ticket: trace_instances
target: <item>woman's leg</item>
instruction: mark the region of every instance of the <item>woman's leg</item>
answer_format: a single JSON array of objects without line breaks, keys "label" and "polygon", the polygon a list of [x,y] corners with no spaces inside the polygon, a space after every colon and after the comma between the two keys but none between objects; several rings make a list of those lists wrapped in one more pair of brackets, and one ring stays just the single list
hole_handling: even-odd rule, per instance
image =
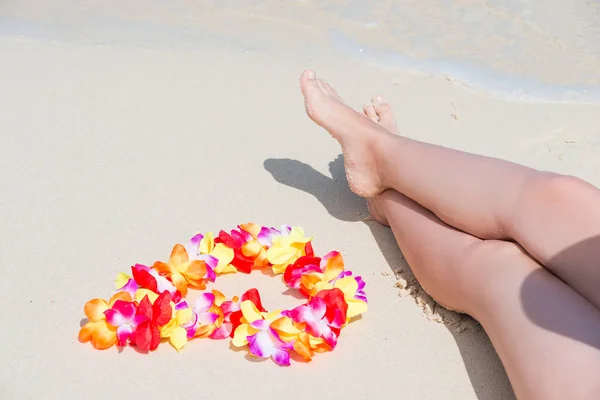
[{"label": "woman's leg", "polygon": [[[430,212],[398,192],[388,190],[369,201],[373,216],[379,221],[390,225],[401,249],[419,282],[436,300],[450,308],[466,312],[478,319],[488,334],[506,369],[516,394],[521,399],[598,399],[600,394],[600,312],[572,289],[528,257],[516,244],[500,241],[479,239],[448,226]],[[539,322],[549,319],[560,329],[560,325],[573,335],[560,334]]]},{"label": "woman's leg", "polygon": [[531,255],[581,294],[600,308],[600,190],[578,179],[538,171],[505,161],[466,153],[416,141],[390,133],[394,125],[389,104],[380,98],[375,98],[373,110],[364,109],[368,117],[349,108],[326,83],[315,79],[314,72],[308,71],[302,76],[301,85],[306,101],[307,112],[314,121],[326,129],[341,143],[344,153],[349,184],[356,193],[368,198],[388,188],[392,188],[404,194],[435,213],[440,219],[452,226],[483,239],[503,239],[517,241]]}]

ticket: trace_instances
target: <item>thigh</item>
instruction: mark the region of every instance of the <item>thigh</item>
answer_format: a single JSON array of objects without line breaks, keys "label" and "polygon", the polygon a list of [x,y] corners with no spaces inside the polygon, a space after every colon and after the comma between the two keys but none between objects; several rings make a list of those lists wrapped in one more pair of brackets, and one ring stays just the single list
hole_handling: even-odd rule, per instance
[{"label": "thigh", "polygon": [[483,241],[470,249],[463,259],[465,270],[472,274],[473,284],[471,314],[480,321],[490,338],[504,365],[518,397],[525,399],[600,399],[600,311],[570,287],[543,268],[516,244],[492,240]]},{"label": "thigh", "polygon": [[524,192],[507,218],[507,230],[512,238],[525,248],[536,260],[596,306],[600,311],[600,190],[580,179],[558,175],[551,175],[534,183]]}]

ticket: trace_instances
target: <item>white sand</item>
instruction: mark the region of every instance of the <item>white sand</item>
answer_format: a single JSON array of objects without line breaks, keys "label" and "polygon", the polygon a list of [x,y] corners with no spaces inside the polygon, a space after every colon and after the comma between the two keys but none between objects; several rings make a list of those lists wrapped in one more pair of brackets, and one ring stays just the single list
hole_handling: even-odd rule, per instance
[{"label": "white sand", "polygon": [[[312,67],[332,83],[350,104],[359,108],[373,93],[384,92],[397,110],[402,132],[416,138],[579,176],[599,185],[600,117],[598,106],[510,103],[472,92],[443,77],[420,76],[353,63],[322,50],[295,54],[287,47],[286,56],[206,45],[190,50],[143,49],[133,46],[93,46],[12,38],[0,40],[0,121],[1,133],[0,242],[0,358],[0,399],[153,398],[187,397],[225,399],[303,398],[316,395],[328,399],[509,399],[514,396],[502,367],[484,332],[479,327],[460,333],[426,319],[411,299],[398,296],[394,271],[407,268],[388,229],[360,221],[367,216],[363,202],[345,189],[340,162],[338,144],[305,117],[296,79],[304,67]],[[151,355],[140,355],[131,349],[100,352],[76,341],[85,301],[109,295],[115,274],[136,262],[148,263],[167,258],[173,243],[184,241],[197,230],[220,230],[248,221],[269,225],[288,223],[303,226],[314,239],[317,253],[340,249],[348,267],[366,278],[370,312],[346,329],[335,352],[316,356],[313,362],[280,369],[271,362],[251,362],[224,341],[195,340],[180,355],[167,345]],[[261,288],[267,308],[293,305],[296,300],[279,295],[285,286],[258,273],[249,277],[226,277],[218,287],[234,295],[255,284]]]}]

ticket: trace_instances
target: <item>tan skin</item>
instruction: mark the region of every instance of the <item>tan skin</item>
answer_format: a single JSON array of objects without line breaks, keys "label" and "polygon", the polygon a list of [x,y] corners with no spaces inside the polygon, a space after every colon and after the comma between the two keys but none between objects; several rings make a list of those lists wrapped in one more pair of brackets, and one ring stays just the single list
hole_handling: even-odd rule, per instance
[{"label": "tan skin", "polygon": [[380,223],[391,227],[399,246],[422,286],[433,297],[448,308],[467,313],[481,322],[503,362],[516,394],[521,399],[600,399],[600,190],[579,179],[535,170],[501,160],[466,153],[416,141],[399,135],[391,108],[383,97],[378,96],[360,113],[347,106],[330,86],[308,69],[300,78],[308,116],[329,132],[342,146],[349,185],[354,192],[367,198],[372,216]]}]

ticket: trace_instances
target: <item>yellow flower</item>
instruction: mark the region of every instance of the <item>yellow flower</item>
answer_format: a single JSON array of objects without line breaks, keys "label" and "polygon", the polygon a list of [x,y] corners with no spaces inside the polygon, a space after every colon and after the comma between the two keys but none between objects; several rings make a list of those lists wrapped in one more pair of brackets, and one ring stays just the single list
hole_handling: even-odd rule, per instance
[{"label": "yellow flower", "polygon": [[221,243],[214,244],[214,237],[212,232],[208,232],[202,239],[199,245],[199,250],[200,254],[207,254],[213,256],[218,260],[218,264],[214,269],[216,274],[234,273],[238,271],[234,266],[230,265],[234,258],[234,250]]},{"label": "yellow flower", "polygon": [[275,274],[283,273],[288,266],[293,263],[299,258],[305,254],[305,245],[313,239],[309,237],[305,237],[303,229],[298,227],[293,227],[289,235],[283,235],[273,238],[273,244],[267,251],[267,259],[272,265],[272,269]]}]

